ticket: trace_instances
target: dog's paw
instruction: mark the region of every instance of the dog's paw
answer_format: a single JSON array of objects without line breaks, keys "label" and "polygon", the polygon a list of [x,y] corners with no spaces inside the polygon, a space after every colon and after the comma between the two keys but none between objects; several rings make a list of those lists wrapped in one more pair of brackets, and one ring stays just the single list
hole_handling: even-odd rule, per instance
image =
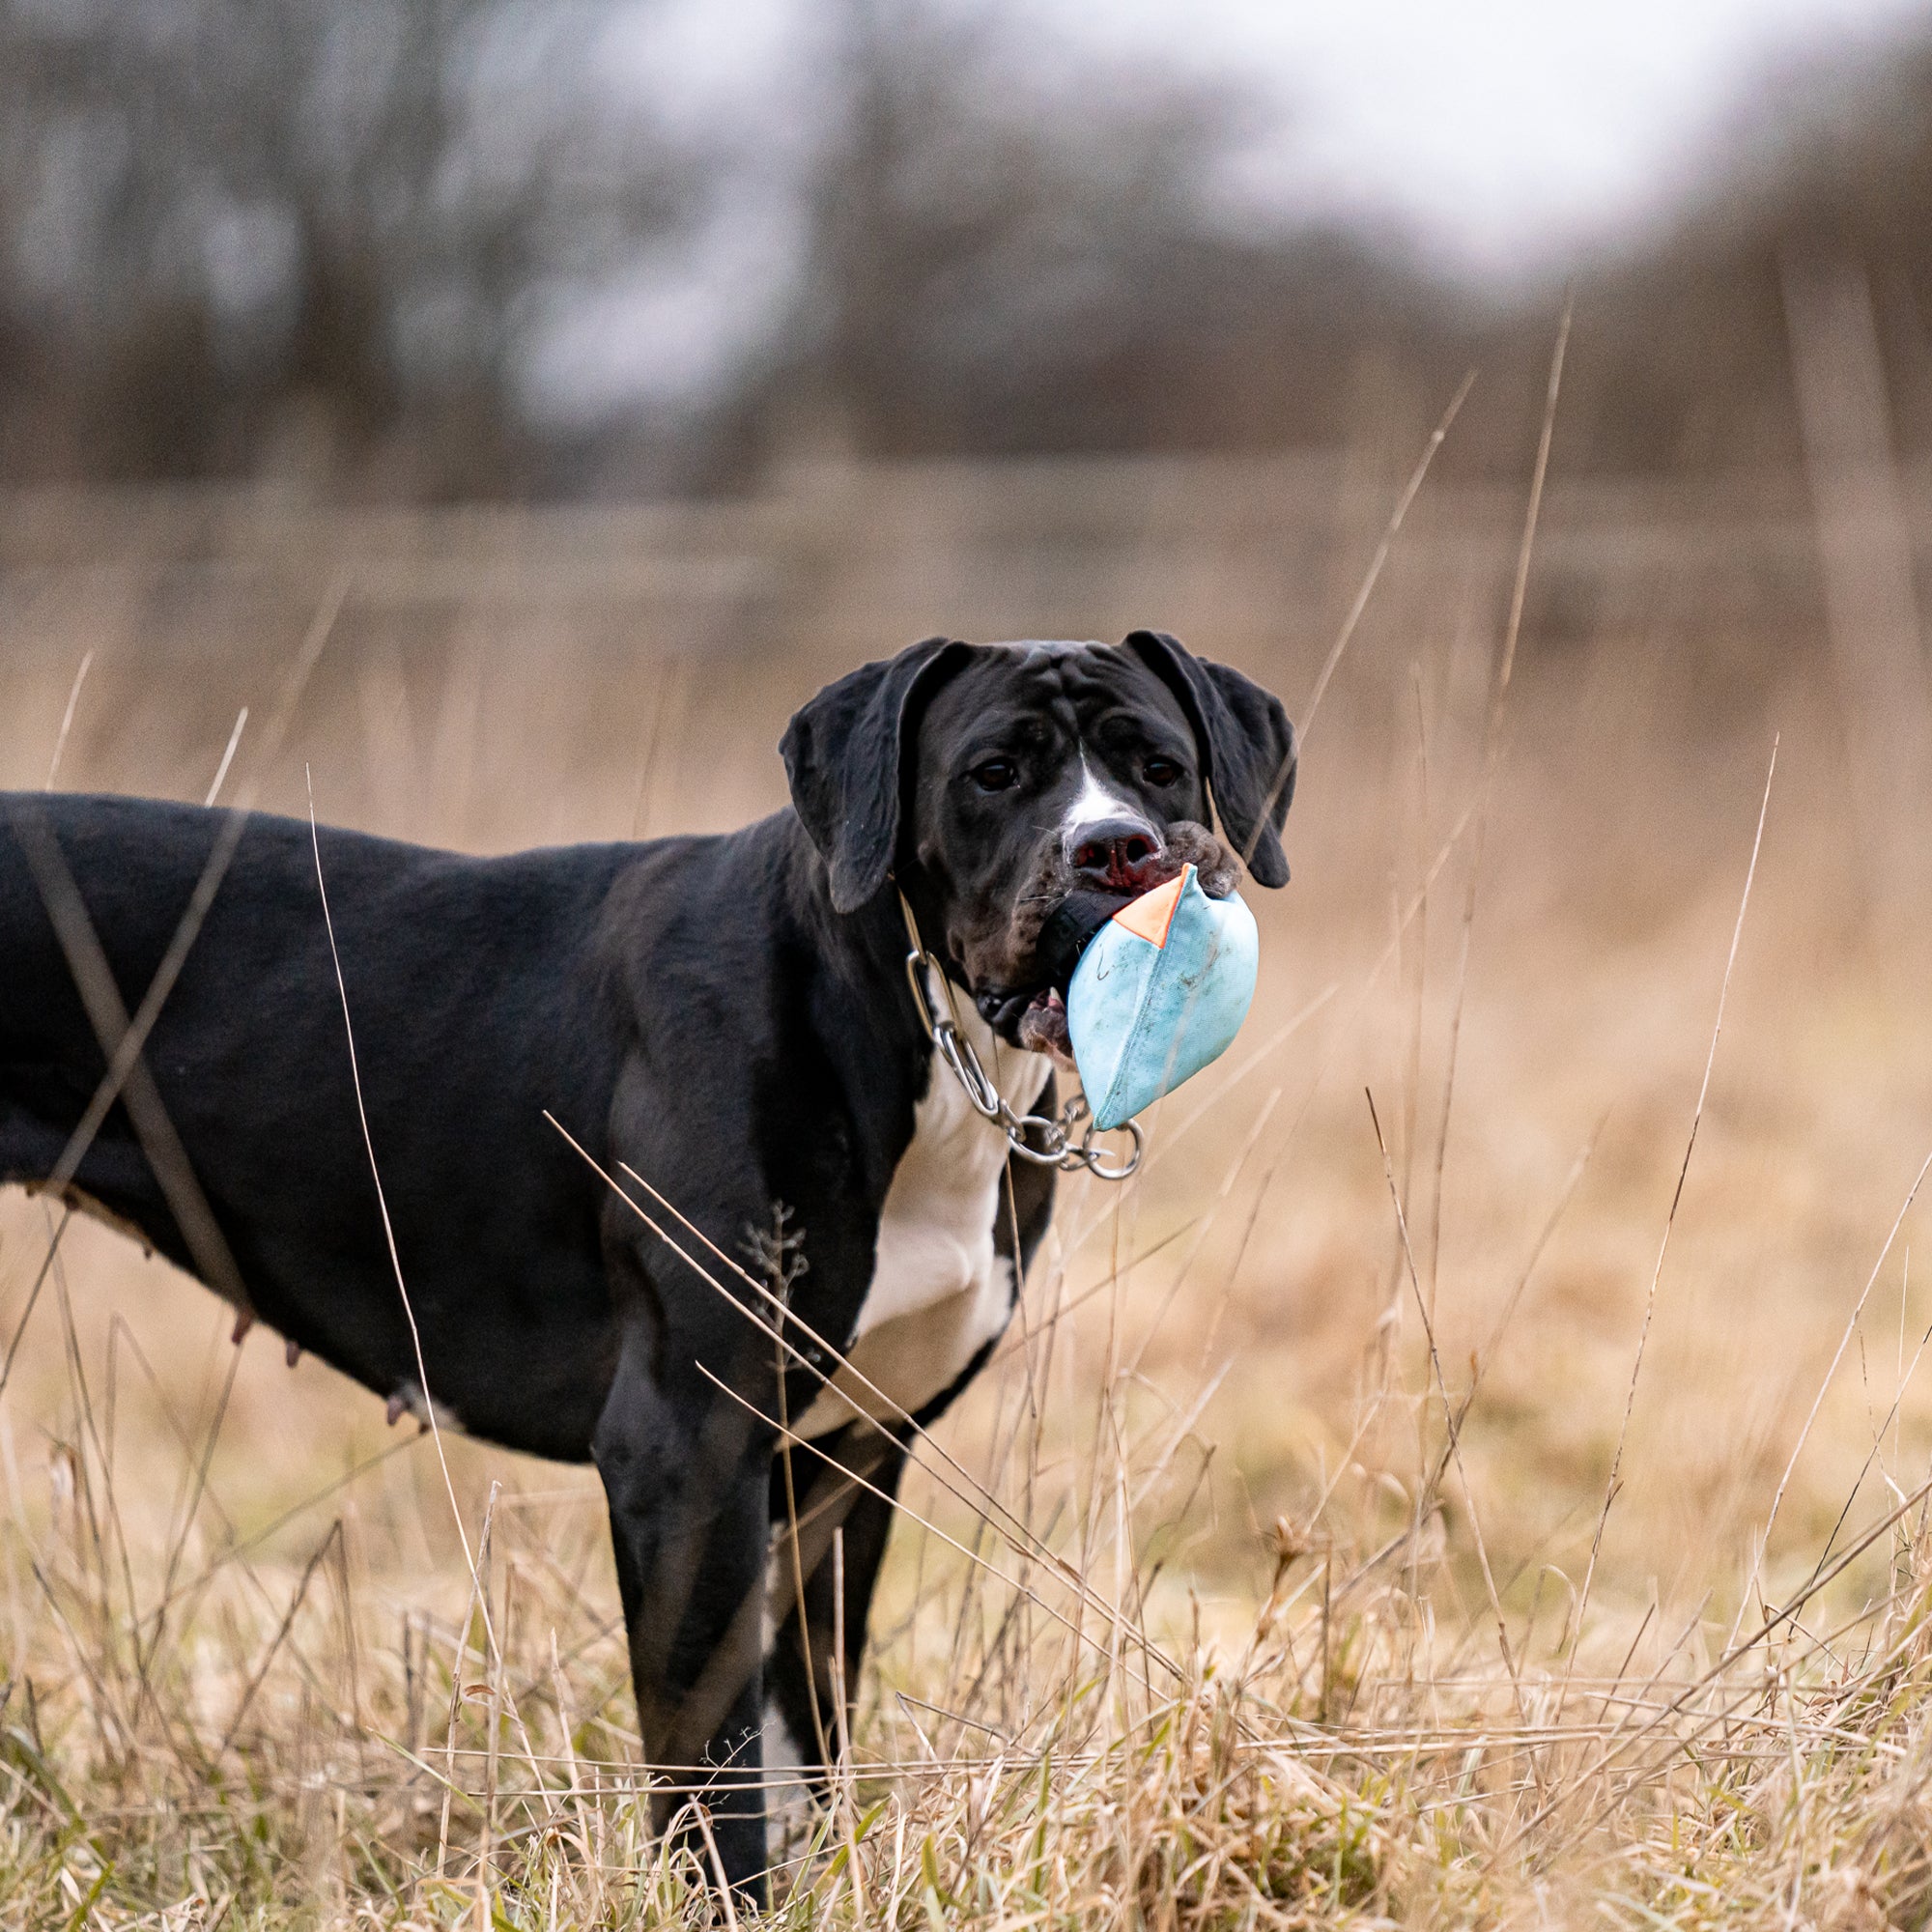
[{"label": "dog's paw", "polygon": [[1179,821],[1166,828],[1167,852],[1177,861],[1194,865],[1203,890],[1210,898],[1223,899],[1235,892],[1241,877],[1241,867],[1233,850],[1206,827],[1190,821]]}]

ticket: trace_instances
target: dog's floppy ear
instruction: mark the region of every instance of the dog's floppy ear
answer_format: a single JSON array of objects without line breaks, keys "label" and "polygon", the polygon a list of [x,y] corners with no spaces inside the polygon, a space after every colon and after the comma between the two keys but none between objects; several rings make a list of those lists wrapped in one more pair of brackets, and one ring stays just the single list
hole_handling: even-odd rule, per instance
[{"label": "dog's floppy ear", "polygon": [[868,663],[825,688],[792,717],[781,744],[794,806],[814,846],[828,866],[833,908],[843,915],[857,910],[879,893],[893,865],[900,817],[902,750],[915,706],[972,648],[942,637],[912,645],[892,659]]},{"label": "dog's floppy ear", "polygon": [[1240,672],[1223,665],[1197,659],[1171,635],[1142,629],[1129,635],[1123,643],[1168,685],[1187,714],[1203,756],[1208,782],[1223,831],[1257,882],[1269,888],[1287,884],[1291,872],[1278,837],[1293,795],[1297,754],[1295,733],[1279,700]]}]

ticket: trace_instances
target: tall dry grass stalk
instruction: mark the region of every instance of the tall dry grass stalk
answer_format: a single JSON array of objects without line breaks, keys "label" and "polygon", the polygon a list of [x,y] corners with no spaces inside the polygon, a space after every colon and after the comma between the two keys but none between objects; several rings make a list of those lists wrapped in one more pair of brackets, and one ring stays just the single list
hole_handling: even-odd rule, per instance
[{"label": "tall dry grass stalk", "polygon": [[[877,1604],[872,1657],[822,1806],[788,1787],[776,1922],[799,1926],[1262,1926],[1369,1922],[1916,1926],[1932,1918],[1927,1311],[1911,1283],[1932,1031],[1872,942],[1832,737],[1833,659],[1754,663],[1713,599],[1709,649],[1686,659],[1673,627],[1608,619],[1553,646],[1506,537],[1478,571],[1442,535],[1477,513],[1421,488],[1419,466],[1382,544],[1329,574],[1379,584],[1287,639],[1241,630],[1229,582],[1203,570],[1154,617],[1324,706],[1290,830],[1296,884],[1264,903],[1264,990],[1236,1052],[1159,1110],[1144,1183],[1072,1186],[999,1360],[921,1452]],[[601,1499],[594,1478],[466,1443],[384,1430],[380,1404],[258,1331],[234,1348],[223,1310],[108,1233],[13,1196],[0,1206],[0,1921],[11,1925],[639,1927],[703,1920],[707,1863],[653,1848]],[[469,846],[727,824],[779,802],[775,738],[788,708],[857,648],[824,639],[790,653],[721,603],[702,649],[578,645],[558,604],[397,626],[351,587],[323,648],[302,651],[312,602],[177,678],[140,639],[170,609],[118,594],[52,649],[15,603],[0,773],[8,783],[126,784],[299,805],[306,764],[322,815]],[[1043,543],[1031,581],[1106,611],[1133,588]],[[1508,757],[1495,753],[1494,650],[1520,621]],[[1776,790],[1760,817],[1765,753],[1782,729]],[[1225,572],[1266,571],[1233,535]],[[957,574],[928,527],[933,582]],[[1738,900],[1758,822],[1748,922]]]}]

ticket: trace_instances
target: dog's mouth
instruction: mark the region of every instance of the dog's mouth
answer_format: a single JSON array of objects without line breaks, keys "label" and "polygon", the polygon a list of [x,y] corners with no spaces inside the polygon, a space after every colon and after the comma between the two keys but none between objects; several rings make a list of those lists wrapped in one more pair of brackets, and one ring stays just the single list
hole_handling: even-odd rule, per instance
[{"label": "dog's mouth", "polygon": [[1017,1031],[1020,1044],[1027,1050],[1044,1054],[1066,1071],[1077,1071],[1064,994],[1057,988],[1049,988],[1030,1002],[1020,1019]]},{"label": "dog's mouth", "polygon": [[975,987],[973,996],[978,1012],[999,1038],[1025,1050],[1047,1054],[1065,1068],[1075,1071],[1065,1007],[1068,988],[1082,954],[1101,925],[1134,898],[1178,875],[1186,865],[1194,865],[1206,894],[1218,899],[1235,891],[1240,871],[1234,854],[1204,826],[1182,821],[1167,826],[1162,848],[1152,863],[1116,880],[1111,867],[1106,883],[1083,882],[1046,905],[1053,889],[1047,887],[1022,900],[1014,923],[1029,925],[1041,906],[1037,934],[1021,969],[999,981]]},{"label": "dog's mouth", "polygon": [[975,1004],[981,1016],[998,1037],[1026,1051],[1043,1052],[1070,1069],[1072,1055],[1064,986],[1050,985],[1028,992],[1009,993],[989,989],[976,996]]},{"label": "dog's mouth", "polygon": [[1064,896],[1041,923],[1027,982],[1019,986],[988,986],[975,992],[975,1005],[981,1018],[1000,1038],[1024,1050],[1044,1053],[1070,1071],[1074,1066],[1065,1003],[1068,987],[1082,953],[1101,925],[1135,895],[1129,893],[1079,891]]}]

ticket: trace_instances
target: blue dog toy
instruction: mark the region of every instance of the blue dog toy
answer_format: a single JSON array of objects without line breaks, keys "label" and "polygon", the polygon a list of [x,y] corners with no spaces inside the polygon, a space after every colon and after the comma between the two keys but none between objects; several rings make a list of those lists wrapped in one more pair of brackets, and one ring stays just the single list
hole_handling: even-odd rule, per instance
[{"label": "blue dog toy", "polygon": [[1068,1032],[1093,1120],[1100,1130],[1117,1128],[1216,1059],[1233,1041],[1251,1004],[1257,980],[1259,943],[1255,917],[1237,895],[1213,900],[1201,888],[1193,865],[1178,877],[1136,899],[1113,916],[1089,943],[1072,977],[1065,1003]]}]

